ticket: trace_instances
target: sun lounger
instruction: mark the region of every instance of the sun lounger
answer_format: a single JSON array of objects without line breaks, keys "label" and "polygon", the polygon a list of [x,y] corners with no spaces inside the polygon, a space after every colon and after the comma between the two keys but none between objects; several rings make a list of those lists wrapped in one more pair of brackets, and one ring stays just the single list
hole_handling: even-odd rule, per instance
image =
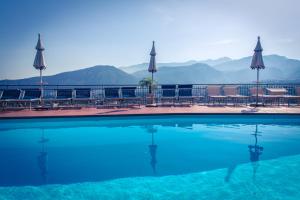
[{"label": "sun lounger", "polygon": [[227,97],[224,95],[222,95],[221,88],[222,90],[222,86],[216,85],[211,85],[207,86],[207,91],[208,103],[212,102],[214,104],[216,102],[218,102],[220,104],[221,102],[226,103],[226,101],[225,101]]},{"label": "sun lounger", "polygon": [[295,95],[284,95],[285,102],[286,100],[288,104],[288,106],[292,103],[300,104],[300,86],[296,86],[298,87],[295,87]]},{"label": "sun lounger", "polygon": [[24,89],[24,95],[22,99],[27,100],[40,100],[41,96],[41,90],[39,89]]},{"label": "sun lounger", "polygon": [[227,98],[227,100],[226,101],[234,104],[235,105],[239,103],[245,103],[247,106],[247,104],[249,97],[244,95],[240,95],[239,92],[239,87],[237,86],[224,86],[223,88],[224,94]]},{"label": "sun lounger", "polygon": [[8,109],[21,108],[22,106],[21,101],[20,103],[21,90],[17,89],[7,89],[3,90],[0,101],[1,108],[4,109]]},{"label": "sun lounger", "polygon": [[73,90],[71,89],[57,89],[56,92],[56,97],[54,101],[53,100],[52,105],[58,104],[57,107],[60,108],[68,108],[72,107]]},{"label": "sun lounger", "polygon": [[[263,105],[266,104],[275,104],[279,105],[282,99],[283,102],[283,99],[287,91],[285,88],[266,88],[265,90],[262,88],[258,88],[258,101],[261,101]],[[253,102],[255,102],[256,96],[256,87],[252,87],[254,88],[250,88],[250,92],[252,99]]]},{"label": "sun lounger", "polygon": [[17,89],[6,89],[5,91],[4,89],[1,97],[1,100],[14,100],[19,99],[21,94],[21,90]]},{"label": "sun lounger", "polygon": [[162,91],[162,95],[160,99],[162,105],[175,105],[176,97],[176,85],[162,85],[161,87]]},{"label": "sun lounger", "polygon": [[270,102],[271,104],[276,103],[277,103],[279,106],[281,102],[284,102],[284,97],[287,93],[287,90],[284,88],[266,88],[266,93],[268,94],[264,95],[265,104],[266,103]]},{"label": "sun lounger", "polygon": [[192,104],[198,100],[199,98],[200,100],[200,96],[193,96],[193,85],[189,84],[190,85],[178,85],[178,100],[179,104],[186,103]]},{"label": "sun lounger", "polygon": [[75,90],[75,96],[72,100],[72,103],[76,105],[77,106],[86,105],[84,106],[91,105],[94,100],[95,102],[95,100],[91,98],[91,88],[77,88],[73,89]]},{"label": "sun lounger", "polygon": [[143,98],[136,96],[136,87],[122,87],[121,89],[122,97],[121,104],[128,105],[126,106],[131,105],[139,105],[140,107],[142,99]]},{"label": "sun lounger", "polygon": [[119,92],[120,88],[118,87],[107,87],[109,88],[104,88],[104,106],[111,107],[111,106],[114,107],[116,106],[119,107],[122,99],[120,96]]},{"label": "sun lounger", "polygon": [[34,88],[32,89],[24,89],[24,94],[22,100],[23,103],[25,107],[28,107],[28,104],[30,109],[35,106],[38,106],[40,102],[41,98],[41,90],[39,89]]},{"label": "sun lounger", "polygon": [[[262,102],[260,103],[264,104],[264,92],[263,88],[259,87],[258,90],[257,89],[257,87],[251,87],[249,90],[251,98],[250,96],[250,98],[252,102],[256,102],[256,97],[259,97],[258,98],[258,102]],[[258,96],[257,96],[257,92],[256,91],[258,91]]]}]

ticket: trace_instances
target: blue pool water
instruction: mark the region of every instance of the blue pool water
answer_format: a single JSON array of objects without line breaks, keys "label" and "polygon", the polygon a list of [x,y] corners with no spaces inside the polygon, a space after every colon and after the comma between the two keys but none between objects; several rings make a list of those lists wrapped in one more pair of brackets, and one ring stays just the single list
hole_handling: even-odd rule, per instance
[{"label": "blue pool water", "polygon": [[0,120],[0,199],[254,199],[300,199],[300,116],[292,115],[194,115],[190,116],[162,116],[67,118],[55,118]]}]

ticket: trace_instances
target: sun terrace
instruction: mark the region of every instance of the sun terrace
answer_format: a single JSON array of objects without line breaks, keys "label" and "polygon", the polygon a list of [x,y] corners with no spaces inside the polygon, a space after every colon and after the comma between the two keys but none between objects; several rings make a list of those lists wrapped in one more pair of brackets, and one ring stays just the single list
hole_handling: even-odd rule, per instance
[{"label": "sun terrace", "polygon": [[[12,113],[8,111],[31,110],[37,111],[62,110],[76,110],[85,109],[85,112],[81,112],[71,113],[71,115],[81,115],[86,112],[86,108],[101,109],[100,113],[94,110],[86,113],[88,115],[102,114],[106,113],[103,109],[116,109],[109,113],[122,114],[136,114],[137,111],[127,110],[121,112],[120,108],[136,108],[141,110],[137,113],[142,114],[172,113],[162,107],[172,107],[173,113],[201,113],[203,112],[224,113],[239,112],[254,113],[260,110],[255,109],[251,109],[247,106],[267,108],[271,106],[278,106],[272,109],[273,112],[282,113],[286,112],[293,113],[299,113],[298,107],[300,102],[300,84],[261,84],[259,81],[259,72],[265,68],[262,55],[263,51],[259,36],[258,38],[250,68],[256,70],[257,74],[256,84],[162,84],[160,85],[155,83],[154,74],[158,71],[156,65],[156,55],[155,44],[153,40],[148,71],[151,73],[151,80],[142,80],[139,85],[48,85],[43,82],[42,73],[46,68],[43,52],[45,49],[42,44],[40,35],[39,33],[36,48],[36,54],[33,66],[40,72],[40,85],[0,85],[0,108],[2,117],[15,116],[32,116],[27,112],[16,112]],[[237,109],[229,110],[217,108],[207,108],[211,105],[241,107],[245,107],[249,109],[243,110]],[[281,106],[288,107],[288,110],[277,109]],[[53,115],[53,111],[48,114],[49,116]],[[264,113],[271,112],[264,109]],[[192,109],[187,109],[187,107],[192,107]],[[194,106],[203,106],[201,108]],[[293,105],[293,109],[289,108]]]},{"label": "sun terrace", "polygon": [[258,93],[256,84],[170,84],[166,85],[145,86],[135,85],[45,85],[42,93],[38,85],[0,85],[0,97],[1,117],[14,116],[30,116],[34,113],[35,116],[44,115],[53,115],[57,114],[64,115],[82,115],[117,114],[146,114],[173,113],[193,113],[254,113],[258,112],[269,113],[275,112],[280,113],[299,113],[300,95],[300,84],[259,84]]}]

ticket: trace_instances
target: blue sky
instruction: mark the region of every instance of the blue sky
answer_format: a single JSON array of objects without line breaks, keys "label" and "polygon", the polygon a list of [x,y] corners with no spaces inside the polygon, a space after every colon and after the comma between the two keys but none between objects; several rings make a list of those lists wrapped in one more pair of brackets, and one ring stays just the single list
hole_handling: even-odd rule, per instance
[{"label": "blue sky", "polygon": [[261,36],[265,54],[278,54],[293,58],[299,59],[300,45],[300,13],[298,9],[300,5],[300,1],[296,0],[275,1],[270,0],[125,0],[38,0],[0,0],[0,79],[21,78],[38,75],[32,66],[35,53],[35,46],[37,39],[37,34],[41,33],[45,49],[45,55],[47,66],[45,76],[65,71],[69,71],[99,64],[107,64],[119,67],[148,61],[152,40],[156,40],[157,58],[158,62],[166,62],[194,60],[198,60],[228,56],[234,58],[238,58],[251,55],[256,42],[257,35]]}]

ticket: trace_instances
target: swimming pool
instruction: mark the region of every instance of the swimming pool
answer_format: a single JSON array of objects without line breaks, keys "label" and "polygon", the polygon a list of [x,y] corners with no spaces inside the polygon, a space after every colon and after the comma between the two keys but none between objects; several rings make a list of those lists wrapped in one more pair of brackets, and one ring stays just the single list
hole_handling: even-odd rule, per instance
[{"label": "swimming pool", "polygon": [[0,120],[0,199],[123,199],[251,199],[255,198],[264,199],[300,199],[300,115],[160,115],[154,116],[60,118],[43,118]]}]

